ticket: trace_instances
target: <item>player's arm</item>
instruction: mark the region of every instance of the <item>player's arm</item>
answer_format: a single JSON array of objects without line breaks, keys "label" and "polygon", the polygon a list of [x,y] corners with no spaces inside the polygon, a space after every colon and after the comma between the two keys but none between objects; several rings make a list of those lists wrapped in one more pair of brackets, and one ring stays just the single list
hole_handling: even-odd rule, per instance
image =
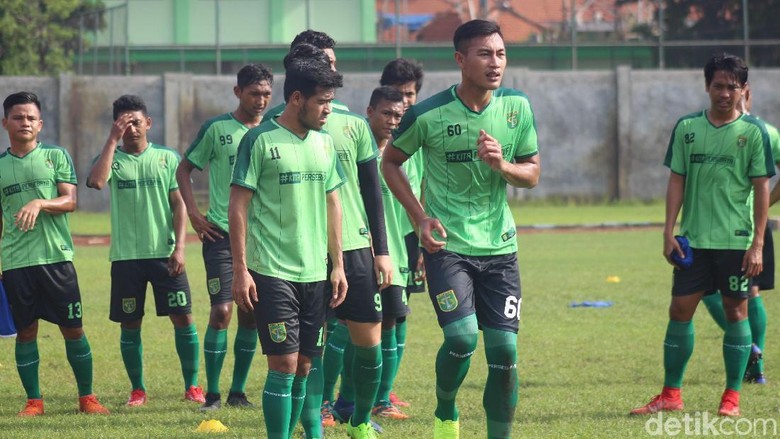
[{"label": "player's arm", "polygon": [[752,178],[752,183],[754,192],[753,209],[754,223],[753,240],[751,245],[746,252],[743,259],[742,268],[745,277],[752,277],[760,274],[763,268],[763,259],[762,255],[764,243],[764,231],[767,223],[769,200],[769,177]]},{"label": "player's arm", "polygon": [[34,227],[40,212],[42,211],[49,214],[56,215],[72,212],[75,210],[77,202],[77,189],[75,184],[64,182],[57,182],[58,196],[52,199],[35,199],[30,201],[14,214],[15,219],[14,223],[21,231],[25,232],[30,230]]},{"label": "player's arm", "polygon": [[491,167],[495,171],[501,174],[504,179],[511,185],[515,187],[526,188],[532,188],[537,185],[540,177],[540,157],[538,153],[534,155],[514,162],[510,162],[504,159],[501,146],[497,140],[491,136],[484,130],[480,130],[477,142],[477,147],[478,157]]},{"label": "player's arm", "polygon": [[392,264],[389,255],[384,214],[384,208],[380,186],[378,167],[375,158],[357,165],[357,171],[360,191],[366,213],[371,234],[374,257],[374,267],[380,290],[389,286],[392,281]]},{"label": "player's arm", "polygon": [[223,237],[218,228],[208,221],[206,217],[199,211],[192,188],[191,173],[195,169],[195,165],[185,157],[179,164],[176,173],[176,177],[183,201],[186,207],[188,217],[193,227],[201,241],[208,239],[212,242]]},{"label": "player's arm", "polygon": [[253,190],[233,184],[231,189],[228,212],[230,242],[231,246],[233,272],[232,295],[235,302],[242,310],[249,312],[253,310],[253,303],[257,302],[258,298],[255,284],[250,275],[246,263],[247,212],[253,194]]},{"label": "player's arm", "polygon": [[347,291],[347,282],[344,269],[342,247],[342,210],[340,201],[337,190],[327,193],[327,222],[328,244],[328,252],[332,266],[330,280],[332,287],[332,296],[329,305],[332,309],[338,306],[344,301]]},{"label": "player's arm", "polygon": [[[774,186],[771,190],[769,197],[769,206],[771,206],[775,204],[779,199],[780,201],[780,179],[778,179]],[[779,171],[780,169],[780,162],[777,167]]]},{"label": "player's arm", "polygon": [[664,242],[663,254],[666,259],[671,265],[675,265],[671,258],[672,252],[677,252],[682,259],[685,255],[674,236],[674,231],[677,220],[683,201],[685,180],[684,176],[671,171],[667,187],[665,214],[665,222],[663,234]]},{"label": "player's arm", "polygon": [[446,243],[435,239],[431,233],[435,230],[445,239],[447,234],[438,219],[428,217],[418,199],[414,196],[407,177],[401,166],[408,158],[401,150],[391,145],[385,148],[381,165],[381,169],[387,184],[393,194],[403,206],[407,212],[419,237],[421,245],[430,253],[440,250]]},{"label": "player's arm", "polygon": [[109,178],[115,150],[124,133],[132,121],[132,113],[126,113],[122,115],[113,123],[108,137],[100,155],[93,165],[87,180],[87,187],[101,190],[105,185]]},{"label": "player's arm", "polygon": [[173,221],[175,240],[174,250],[169,258],[168,265],[169,276],[177,276],[184,272],[185,262],[184,250],[186,238],[186,216],[187,210],[181,195],[180,191],[177,189],[169,192],[169,197],[173,215]]}]

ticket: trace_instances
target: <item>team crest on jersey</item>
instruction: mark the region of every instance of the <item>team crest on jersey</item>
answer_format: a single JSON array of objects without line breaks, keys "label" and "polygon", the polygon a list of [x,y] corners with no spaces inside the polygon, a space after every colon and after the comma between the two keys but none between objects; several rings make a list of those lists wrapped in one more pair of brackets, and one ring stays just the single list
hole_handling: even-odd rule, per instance
[{"label": "team crest on jersey", "polygon": [[166,157],[160,157],[159,161],[159,165],[161,168],[166,169],[168,166]]},{"label": "team crest on jersey", "polygon": [[111,166],[113,170],[118,170],[120,167],[119,163],[117,161],[113,161],[112,166]]},{"label": "team crest on jersey", "polygon": [[737,140],[737,145],[739,148],[743,148],[746,146],[747,142],[747,138],[744,136],[739,136]]},{"label": "team crest on jersey", "polygon": [[54,166],[53,162],[49,159],[48,158],[45,162],[46,167],[53,170]]},{"label": "team crest on jersey", "polygon": [[452,289],[439,294],[436,297],[439,308],[444,312],[450,312],[456,309],[458,305],[458,301],[453,289]]},{"label": "team crest on jersey", "polygon": [[134,298],[123,298],[122,301],[122,309],[126,314],[130,314],[134,312],[136,309],[136,299]]},{"label": "team crest on jersey", "polygon": [[507,124],[508,128],[512,129],[516,128],[519,122],[518,119],[518,113],[517,111],[513,111],[507,114]]},{"label": "team crest on jersey", "polygon": [[353,138],[353,133],[352,135],[351,127],[347,125],[343,127],[343,133],[346,138],[351,139]]},{"label": "team crest on jersey", "polygon": [[276,323],[272,323],[268,325],[269,331],[270,336],[272,341],[276,343],[281,343],[285,341],[287,337],[286,327],[284,322],[280,322]]},{"label": "team crest on jersey", "polygon": [[211,278],[213,279],[208,279],[207,283],[208,289],[209,294],[213,295],[217,294],[220,290],[221,288],[220,279],[218,278]]}]

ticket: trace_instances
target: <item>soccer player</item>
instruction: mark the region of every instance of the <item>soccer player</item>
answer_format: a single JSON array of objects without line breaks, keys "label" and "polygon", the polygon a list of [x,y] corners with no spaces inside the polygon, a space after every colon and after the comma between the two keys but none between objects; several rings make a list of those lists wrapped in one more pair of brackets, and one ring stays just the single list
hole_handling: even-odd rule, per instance
[{"label": "soccer player", "polygon": [[[271,99],[273,76],[267,68],[260,64],[251,64],[243,67],[237,74],[237,85],[232,89],[239,102],[238,107],[233,111],[208,120],[202,127],[178,167],[176,177],[192,226],[203,243],[203,256],[207,277],[207,284],[211,306],[209,321],[204,339],[204,352],[207,380],[207,389],[203,411],[221,408],[220,376],[227,349],[227,328],[232,317],[232,260],[228,230],[228,204],[233,165],[240,140],[249,129],[259,125],[264,111]],[[245,395],[245,387],[258,340],[253,315],[238,308],[238,327],[234,343],[235,362],[233,372],[233,380],[227,400],[227,405],[242,407],[252,406]],[[209,165],[209,209],[205,216],[199,211],[192,189],[190,176],[194,168],[201,170]]]},{"label": "soccer player", "polygon": [[198,385],[198,372],[199,342],[191,311],[191,294],[185,270],[184,250],[186,227],[186,208],[179,191],[175,176],[180,156],[170,148],[148,142],[147,133],[152,124],[144,102],[139,96],[123,95],[113,102],[113,124],[101,154],[95,159],[86,186],[99,190],[109,184],[111,196],[111,299],[110,320],[120,323],[121,332],[120,345],[122,356],[132,387],[127,406],[139,406],[145,404],[147,399],[143,368],[141,329],[144,312],[147,284],[151,282],[158,316],[169,316],[174,328],[176,348],[184,381],[184,399],[201,403],[205,402],[202,390]]},{"label": "soccer player", "polygon": [[[423,71],[421,66],[413,61],[402,58],[398,58],[388,63],[383,70],[380,80],[380,85],[394,87],[402,93],[404,110],[405,111],[415,104],[423,82]],[[419,240],[407,215],[402,215],[401,220],[405,234],[405,243],[408,256],[408,269],[413,270],[408,277],[408,283],[406,288],[407,302],[410,293],[425,292],[425,276],[423,260],[419,245]],[[420,201],[422,192],[423,155],[421,151],[402,164],[415,197]],[[407,335],[407,325],[406,316],[397,319],[395,329],[397,344],[398,370],[405,350]],[[399,407],[409,407],[409,403],[399,399],[394,391],[390,392],[390,402]]]},{"label": "soccer player", "polygon": [[234,170],[229,205],[229,230],[233,255],[233,298],[239,307],[254,314],[261,345],[269,363],[262,403],[268,438],[288,439],[302,412],[311,360],[321,354],[326,304],[327,256],[333,264],[330,276],[332,288],[329,304],[333,308],[343,302],[347,287],[341,250],[341,204],[336,190],[344,183],[332,139],[320,131],[330,113],[330,106],[335,90],[342,85],[342,76],[324,64],[308,60],[296,60],[286,70],[284,94],[287,105],[282,114],[250,130],[241,140]]},{"label": "soccer player", "polygon": [[[764,233],[764,244],[762,256],[763,262],[763,271],[752,279],[748,300],[748,319],[751,331],[752,346],[744,381],[759,384],[766,384],[764,373],[762,354],[765,344],[767,317],[766,311],[760,291],[774,289],[775,268],[773,238],[771,228],[767,226]],[[702,299],[711,315],[718,325],[724,330],[726,329],[726,319],[720,291],[713,294],[705,295]],[[780,169],[780,135],[775,127],[765,122],[765,126],[769,136],[773,159]],[[737,107],[740,112],[750,114],[752,103],[750,87],[746,84],[744,91],[744,98],[739,102]],[[769,194],[769,206],[775,204],[780,198],[780,184],[776,183]]]},{"label": "soccer player", "polygon": [[[506,199],[506,185],[531,189],[539,182],[540,166],[534,116],[527,96],[516,90],[500,87],[506,63],[506,52],[500,27],[496,23],[484,20],[473,20],[460,25],[454,33],[455,59],[461,71],[461,82],[413,106],[405,113],[392,143],[383,153],[382,170],[388,185],[408,213],[418,233],[423,250],[429,293],[445,338],[436,358],[436,407],[434,429],[434,438],[457,438],[459,434],[459,415],[456,405],[456,395],[469,369],[470,358],[477,346],[478,328],[483,330],[488,372],[483,402],[487,420],[487,437],[510,438],[517,397],[516,349],[521,300],[521,290],[517,256],[516,227]],[[421,149],[425,155],[424,209],[414,195],[401,169],[402,164]]]},{"label": "soccer player", "polygon": [[2,124],[9,136],[10,148],[0,155],[0,198],[2,238],[2,278],[8,297],[12,316],[17,329],[15,352],[17,370],[28,399],[19,416],[31,417],[44,414],[44,407],[39,381],[38,319],[43,319],[57,325],[64,338],[67,359],[75,375],[79,397],[79,411],[90,414],[109,414],[108,410],[100,404],[93,393],[93,367],[92,352],[82,326],[83,309],[77,277],[73,264],[73,244],[67,214],[75,210],[77,202],[77,180],[71,157],[64,148],[39,142],[38,136],[43,126],[40,102],[34,93],[23,91],[8,95],[3,103],[4,113]]},{"label": "soccer player", "polygon": [[[740,58],[729,54],[720,54],[710,58],[704,69],[705,87],[710,99],[710,108],[680,118],[672,132],[664,163],[671,170],[667,188],[663,256],[674,266],[671,303],[669,309],[669,321],[664,342],[664,364],[665,374],[663,390],[647,404],[632,410],[631,414],[642,415],[665,411],[682,410],[681,387],[685,369],[694,347],[694,329],[692,319],[698,303],[704,294],[717,290],[721,290],[727,323],[723,341],[723,352],[726,374],[726,389],[722,396],[718,412],[720,416],[739,416],[739,392],[751,346],[751,333],[747,315],[747,301],[751,279],[762,271],[763,232],[766,225],[769,193],[768,180],[774,173],[768,135],[764,124],[751,116],[740,113],[737,107],[748,79],[748,68]],[[680,234],[686,236],[693,251],[693,265],[683,270],[674,264],[672,253],[684,256],[680,246],[674,235],[674,228],[682,206]]]},{"label": "soccer player", "polygon": [[[381,291],[383,319],[382,324],[382,369],[380,385],[374,404],[372,415],[393,419],[402,420],[409,418],[391,400],[391,392],[398,368],[399,357],[396,330],[398,318],[404,320],[409,313],[407,287],[410,274],[408,257],[405,238],[405,229],[408,219],[406,212],[390,191],[382,178],[381,185],[385,215],[385,222],[388,241],[388,249],[393,263],[393,273],[391,285]],[[367,110],[367,119],[381,155],[392,136],[393,131],[397,128],[404,111],[404,96],[401,91],[389,86],[382,86],[373,90]]]}]

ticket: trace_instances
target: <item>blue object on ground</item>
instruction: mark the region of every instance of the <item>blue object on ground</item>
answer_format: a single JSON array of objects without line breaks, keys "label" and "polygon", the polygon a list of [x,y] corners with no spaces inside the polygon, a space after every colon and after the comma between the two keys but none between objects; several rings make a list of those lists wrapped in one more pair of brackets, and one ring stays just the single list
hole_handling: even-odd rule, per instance
[{"label": "blue object on ground", "polygon": [[693,249],[690,247],[688,239],[684,236],[679,236],[674,236],[681,248],[685,256],[684,258],[680,258],[679,254],[673,251],[671,254],[671,259],[676,265],[682,269],[687,269],[692,265],[693,261]]},{"label": "blue object on ground", "polygon": [[614,303],[611,301],[585,301],[581,302],[573,302],[568,306],[573,307],[585,307],[600,308],[604,308],[611,307]]}]

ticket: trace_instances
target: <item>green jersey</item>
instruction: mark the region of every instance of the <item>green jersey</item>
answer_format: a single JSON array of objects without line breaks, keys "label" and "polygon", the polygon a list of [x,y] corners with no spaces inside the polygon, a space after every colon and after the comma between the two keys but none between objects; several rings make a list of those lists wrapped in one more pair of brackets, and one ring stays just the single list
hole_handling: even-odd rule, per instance
[{"label": "green jersey", "polygon": [[69,228],[68,214],[51,214],[41,211],[38,216],[34,228],[24,233],[14,224],[14,215],[29,202],[36,199],[50,200],[60,196],[57,185],[61,183],[77,185],[76,173],[70,156],[66,150],[58,146],[39,143],[34,149],[22,157],[17,157],[11,152],[10,148],[0,155],[0,205],[2,209],[3,231],[1,256],[3,271],[19,268],[73,260],[73,243]]},{"label": "green jersey", "polygon": [[745,250],[752,244],[754,228],[752,178],[769,177],[775,174],[768,133],[763,123],[750,115],[743,115],[731,123],[716,127],[707,119],[706,110],[685,116],[678,121],[671,136],[664,163],[673,172],[685,177],[685,182],[680,233],[688,238],[693,248]]},{"label": "green jersey", "polygon": [[[392,281],[392,285],[406,287],[410,270],[408,266],[408,254],[405,242],[404,219],[408,223],[408,217],[406,212],[403,207],[390,190],[383,176],[380,180],[384,210],[385,222],[389,254],[391,258],[393,268]],[[381,163],[381,155],[377,162]]]},{"label": "green jersey", "polygon": [[[424,171],[423,150],[419,150],[401,165],[406,173],[410,185],[415,198],[420,199],[422,191],[422,182]],[[409,217],[405,214],[400,220],[401,222],[401,226],[404,236],[414,232],[414,228]]]},{"label": "green jersey", "polygon": [[420,149],[424,152],[425,187],[423,195],[426,213],[442,222],[447,234],[445,250],[471,256],[483,256],[509,254],[517,251],[515,223],[507,203],[506,182],[500,173],[494,171],[477,156],[477,141],[480,130],[484,130],[501,144],[505,161],[522,160],[538,154],[537,138],[534,116],[527,96],[519,91],[503,88],[493,91],[490,103],[480,112],[473,111],[464,105],[456,93],[455,85],[406,110],[392,145],[411,157]]},{"label": "green jersey", "polygon": [[175,175],[180,157],[178,153],[169,148],[149,142],[147,148],[138,155],[128,153],[116,148],[108,183],[111,195],[111,244],[109,256],[111,261],[163,258],[170,257],[175,245],[175,234],[172,209],[170,201],[170,192],[179,190]]},{"label": "green jersey", "polygon": [[242,123],[235,119],[231,113],[227,113],[220,116],[214,117],[203,124],[196,138],[185,153],[185,158],[201,171],[208,163],[209,167],[209,208],[206,215],[207,220],[224,231],[228,232],[228,219],[227,215],[233,167],[237,150],[241,139],[249,129]]},{"label": "green jersey", "polygon": [[327,194],[343,184],[344,178],[338,164],[336,152],[331,137],[321,132],[309,131],[303,140],[273,119],[269,119],[251,130],[240,141],[232,183],[254,191],[250,202],[247,219],[246,257],[247,267],[257,273],[294,282],[312,282],[325,280],[327,267]]}]

